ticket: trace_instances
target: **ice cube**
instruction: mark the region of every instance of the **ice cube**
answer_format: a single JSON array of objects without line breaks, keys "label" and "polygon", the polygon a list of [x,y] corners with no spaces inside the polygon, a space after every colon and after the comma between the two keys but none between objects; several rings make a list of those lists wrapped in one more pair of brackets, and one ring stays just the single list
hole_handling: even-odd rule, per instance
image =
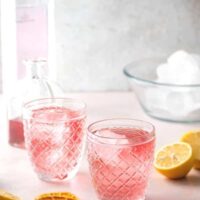
[{"label": "ice cube", "polygon": [[173,74],[171,77],[169,67],[167,63],[162,63],[164,64],[159,65],[157,69],[157,74],[158,78],[157,81],[163,83],[169,83],[174,82]]},{"label": "ice cube", "polygon": [[180,70],[183,66],[186,70],[191,71],[195,71],[199,70],[198,61],[190,54],[182,50],[180,50],[178,51],[173,54],[168,58],[167,62],[170,67],[173,67],[177,69],[179,68]]},{"label": "ice cube", "polygon": [[100,142],[102,143],[114,145],[123,144],[129,144],[129,141],[123,133],[120,133],[116,131],[119,129],[115,129],[117,130],[115,131],[114,127],[113,129],[103,129],[96,132],[97,135],[101,136],[101,138],[99,138]]},{"label": "ice cube", "polygon": [[62,148],[56,148],[58,149],[54,149],[50,151],[49,152],[48,159],[49,165],[51,165],[55,164],[59,162],[63,156],[64,155],[63,150]]},{"label": "ice cube", "polygon": [[167,63],[162,64],[157,67],[157,77],[158,75],[157,81],[163,83],[176,84],[185,85],[196,84],[200,84],[200,57],[197,55],[190,54],[184,51],[180,50],[181,51],[178,51],[173,54],[168,58]]},{"label": "ice cube", "polygon": [[188,110],[189,114],[187,115],[194,116],[200,116],[200,93],[196,91],[195,87],[194,89],[189,92],[188,95],[188,97],[189,95],[191,99],[190,108]]},{"label": "ice cube", "polygon": [[120,163],[121,159],[120,157],[120,153],[122,146],[118,144],[121,144],[121,142],[125,142],[127,144],[129,143],[128,139],[126,139],[125,135],[120,135],[111,129],[103,129],[96,132],[96,135],[98,135],[102,137],[98,139],[99,144],[95,146],[95,149],[98,155],[98,156],[105,165],[109,164],[110,168],[113,164],[117,163]]},{"label": "ice cube", "polygon": [[168,93],[166,101],[166,106],[168,109],[169,113],[173,115],[174,116],[180,117],[183,116],[187,116],[189,112],[191,112],[193,110],[194,102],[193,98],[190,96],[188,92],[173,91],[169,93]]},{"label": "ice cube", "polygon": [[156,88],[150,88],[146,90],[145,97],[146,105],[149,110],[160,110],[158,109],[164,110],[162,109],[166,110],[166,100],[168,93],[168,91],[166,90],[161,90],[155,87]]},{"label": "ice cube", "polygon": [[200,66],[200,55],[196,54],[190,54],[193,58],[193,60],[194,58],[197,63],[199,68]]},{"label": "ice cube", "polygon": [[66,142],[66,140],[73,134],[70,134],[70,127],[66,126],[64,125],[66,124],[60,123],[53,126],[52,124],[51,134],[51,138],[52,137],[55,143],[56,144],[61,145]]}]

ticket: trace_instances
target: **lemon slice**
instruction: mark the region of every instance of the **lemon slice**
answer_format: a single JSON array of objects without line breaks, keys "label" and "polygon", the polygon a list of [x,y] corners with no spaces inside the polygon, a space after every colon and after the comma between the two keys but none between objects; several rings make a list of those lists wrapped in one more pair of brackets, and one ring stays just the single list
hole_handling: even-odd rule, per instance
[{"label": "lemon slice", "polygon": [[76,196],[70,193],[66,192],[61,192],[59,193],[51,193],[43,194],[35,198],[35,200],[79,200]]},{"label": "lemon slice", "polygon": [[0,190],[0,200],[19,200],[21,199],[3,190]]},{"label": "lemon slice", "polygon": [[200,169],[200,131],[191,131],[186,133],[185,133],[181,139],[181,141],[185,142],[191,145],[192,147],[195,160],[194,162],[194,166],[196,169]]},{"label": "lemon slice", "polygon": [[193,166],[194,160],[192,151],[192,147],[188,144],[183,142],[177,142],[179,143],[170,144],[162,148],[157,152],[155,157],[154,166],[157,170],[159,172],[165,176],[171,179],[177,179],[186,176]]}]

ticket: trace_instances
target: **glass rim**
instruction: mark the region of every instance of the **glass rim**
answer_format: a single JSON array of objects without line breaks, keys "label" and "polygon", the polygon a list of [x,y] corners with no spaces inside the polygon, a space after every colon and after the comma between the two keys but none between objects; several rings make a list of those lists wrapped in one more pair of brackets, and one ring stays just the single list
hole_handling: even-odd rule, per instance
[{"label": "glass rim", "polygon": [[[148,131],[148,133],[151,137],[141,143],[145,143],[150,141],[154,139],[155,137],[155,126],[149,122],[132,118],[108,118],[110,119],[105,119],[96,121],[90,124],[87,129],[88,134],[88,138],[94,137],[94,138],[110,140],[127,140],[127,138],[123,138],[109,137],[99,135],[94,133],[95,132],[91,130],[93,126],[100,124],[100,123],[117,121],[119,120],[124,121],[124,125],[126,125],[127,120],[128,121],[130,122],[143,123],[143,124],[148,126],[151,127],[152,130],[150,131]],[[123,127],[119,125],[118,125],[112,127],[114,128]],[[138,127],[137,124],[133,124],[133,128],[136,127]],[[140,142],[139,142],[137,143],[133,144],[136,145],[140,144]],[[134,138],[134,134],[133,136],[129,138],[132,139]],[[104,142],[103,144],[109,144],[105,142]],[[126,144],[119,144],[122,145],[128,145]],[[107,127],[109,128],[108,125]],[[98,128],[97,130],[99,130]],[[142,128],[141,130],[143,130]],[[124,126],[125,127],[127,126]]]},{"label": "glass rim", "polygon": [[[44,105],[45,107],[45,103],[52,103],[53,105],[53,102],[48,102],[52,100],[63,101],[66,103],[73,103],[81,105],[81,108],[77,109],[84,112],[79,115],[78,116],[67,119],[61,119],[55,122],[56,123],[62,123],[68,121],[66,122],[73,121],[79,119],[80,119],[86,116],[86,115],[85,111],[87,106],[85,105],[87,104],[82,101],[74,98],[62,97],[50,97],[46,98],[40,98],[32,100],[29,101],[23,104],[23,113],[27,111],[27,110],[31,112],[32,110],[31,108],[35,106],[36,105]],[[42,123],[48,123],[47,120],[45,120],[41,118],[37,118],[37,120],[35,121]],[[66,106],[62,106],[65,107],[66,109]],[[35,104],[38,103],[40,104]],[[49,107],[48,105],[47,107]],[[40,102],[42,103],[39,103]]]}]

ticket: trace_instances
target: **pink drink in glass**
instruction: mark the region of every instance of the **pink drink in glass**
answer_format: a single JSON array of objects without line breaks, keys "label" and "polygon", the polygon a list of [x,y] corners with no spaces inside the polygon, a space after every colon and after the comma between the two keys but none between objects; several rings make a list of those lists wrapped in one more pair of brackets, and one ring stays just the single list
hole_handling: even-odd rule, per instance
[{"label": "pink drink in glass", "polygon": [[[103,128],[104,121],[100,122],[102,125],[95,124],[91,125],[89,129],[90,133],[88,135],[88,157],[91,175],[93,184],[98,196],[102,200],[141,200],[145,199],[145,192],[147,187],[150,170],[152,166],[155,138],[153,135],[153,128],[150,132],[137,125],[131,127],[131,120],[129,120],[127,125],[118,126],[117,123],[107,128],[106,129],[107,123]],[[132,121],[133,123],[137,122],[142,123],[139,121]],[[118,122],[115,119],[114,122]]]},{"label": "pink drink in glass", "polygon": [[24,124],[25,130],[25,135],[26,147],[29,153],[30,159],[39,178],[46,181],[58,181],[72,178],[76,174],[83,153],[84,141],[85,114],[82,110],[77,110],[73,108],[69,108],[64,106],[44,106],[44,104],[42,108],[32,109],[30,118],[25,116]]}]

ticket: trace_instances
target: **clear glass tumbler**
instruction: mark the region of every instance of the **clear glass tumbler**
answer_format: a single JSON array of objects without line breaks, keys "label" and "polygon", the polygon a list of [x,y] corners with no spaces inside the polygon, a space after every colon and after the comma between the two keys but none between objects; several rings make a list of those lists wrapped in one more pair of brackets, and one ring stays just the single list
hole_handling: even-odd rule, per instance
[{"label": "clear glass tumbler", "polygon": [[40,179],[46,181],[58,181],[72,179],[70,178],[74,177],[77,171],[83,154],[85,143],[85,122],[86,116],[84,103],[73,99],[63,98],[48,98],[42,99],[34,100],[24,105],[23,116],[25,139],[25,144],[31,161],[35,171]]},{"label": "clear glass tumbler", "polygon": [[155,142],[155,131],[154,126],[147,122],[130,119],[110,119],[108,120],[99,121],[90,125],[88,129],[88,133],[87,137],[88,141],[88,157],[90,172],[93,184],[97,194],[100,200],[144,200],[150,172],[152,167],[153,158]]}]

